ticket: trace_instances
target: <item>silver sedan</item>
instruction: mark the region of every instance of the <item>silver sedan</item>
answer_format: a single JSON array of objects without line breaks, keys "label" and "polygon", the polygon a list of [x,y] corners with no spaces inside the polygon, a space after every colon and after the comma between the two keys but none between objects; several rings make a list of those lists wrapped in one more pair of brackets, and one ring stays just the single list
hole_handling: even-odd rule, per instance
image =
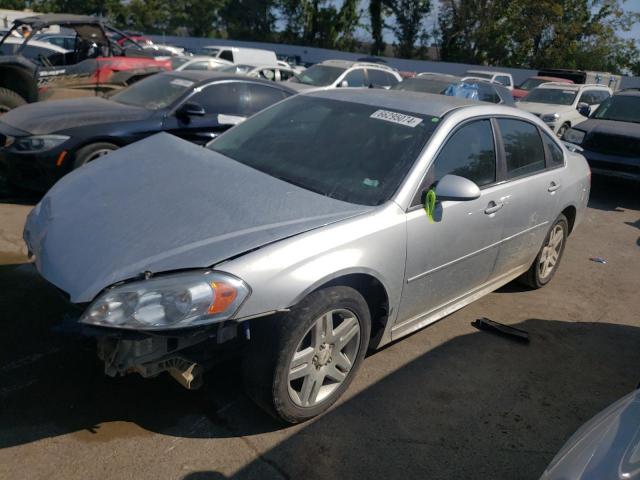
[{"label": "silver sedan", "polygon": [[301,422],[325,411],[346,390],[369,348],[377,348],[432,323],[516,278],[534,289],[547,285],[558,269],[568,236],[581,220],[589,196],[590,172],[583,157],[568,150],[537,117],[515,109],[444,96],[379,90],[334,90],[301,95],[282,101],[223,134],[204,149],[163,133],[119,150],[71,173],[56,184],[30,214],[24,236],[40,274],[85,309],[78,321],[98,340],[98,351],[109,376],[135,372],[148,377],[167,371],[189,389],[200,385],[202,367],[209,364],[218,348],[241,354],[248,392],[263,409],[288,422]]}]

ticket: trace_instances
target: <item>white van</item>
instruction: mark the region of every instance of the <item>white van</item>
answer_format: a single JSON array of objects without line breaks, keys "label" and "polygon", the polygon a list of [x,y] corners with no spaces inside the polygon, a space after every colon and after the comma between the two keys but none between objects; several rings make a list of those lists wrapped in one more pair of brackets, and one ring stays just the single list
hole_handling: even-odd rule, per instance
[{"label": "white van", "polygon": [[277,66],[278,62],[275,52],[267,50],[239,47],[222,46],[216,45],[202,47],[202,51],[214,57],[229,61],[236,64],[255,66]]}]

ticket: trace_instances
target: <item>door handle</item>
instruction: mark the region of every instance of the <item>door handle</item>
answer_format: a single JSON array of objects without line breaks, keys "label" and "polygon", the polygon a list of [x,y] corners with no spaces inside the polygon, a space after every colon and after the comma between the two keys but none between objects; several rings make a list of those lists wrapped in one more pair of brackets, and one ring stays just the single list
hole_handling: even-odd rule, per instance
[{"label": "door handle", "polygon": [[504,205],[504,203],[502,202],[498,202],[490,201],[486,209],[484,211],[485,214],[489,215],[494,213],[501,209]]},{"label": "door handle", "polygon": [[555,182],[556,181],[552,181],[549,185],[547,190],[551,193],[554,192],[560,188],[560,184]]}]

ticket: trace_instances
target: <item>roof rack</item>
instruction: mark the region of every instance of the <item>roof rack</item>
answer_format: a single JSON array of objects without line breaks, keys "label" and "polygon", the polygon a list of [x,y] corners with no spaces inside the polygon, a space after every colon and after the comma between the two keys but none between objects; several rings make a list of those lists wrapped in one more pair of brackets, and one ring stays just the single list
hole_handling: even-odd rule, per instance
[{"label": "roof rack", "polygon": [[575,83],[571,84],[562,82],[546,82],[539,85],[537,87],[548,86],[560,86],[564,88],[569,88],[576,87],[580,88],[585,87],[603,87],[608,88],[608,85],[602,84],[596,84],[592,83],[588,84],[583,84]]},{"label": "roof rack", "polygon": [[352,65],[355,66],[375,67],[390,71],[394,71],[396,70],[389,66],[388,65],[370,62],[357,62],[357,61]]},{"label": "roof rack", "polygon": [[500,82],[487,78],[471,76],[466,76],[460,79],[461,82],[469,82],[467,81],[481,82],[493,84],[498,84],[502,85]]}]

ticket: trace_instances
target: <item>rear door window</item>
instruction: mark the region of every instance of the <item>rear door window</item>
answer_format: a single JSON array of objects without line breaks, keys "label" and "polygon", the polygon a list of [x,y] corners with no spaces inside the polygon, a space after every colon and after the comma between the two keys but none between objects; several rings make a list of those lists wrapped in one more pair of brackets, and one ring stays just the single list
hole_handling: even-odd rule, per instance
[{"label": "rear door window", "polygon": [[247,89],[247,84],[243,82],[230,82],[226,83],[216,84],[206,87],[187,100],[196,103],[202,106],[207,114],[224,114],[240,116],[245,116],[246,114],[249,93]]},{"label": "rear door window", "polygon": [[247,115],[251,115],[285,98],[285,94],[282,90],[264,85],[250,84],[246,84],[250,95],[250,101],[247,110]]},{"label": "rear door window", "polygon": [[505,150],[506,170],[507,178],[511,179],[536,173],[545,169],[545,155],[541,137],[537,127],[534,125],[524,121],[511,119],[497,119],[500,130]]},{"label": "rear door window", "polygon": [[364,69],[355,69],[350,72],[345,76],[344,80],[348,82],[348,87],[363,87],[367,86],[365,80]]},{"label": "rear door window", "polygon": [[368,83],[374,86],[383,87],[389,87],[394,85],[398,83],[397,79],[388,73],[380,70],[374,69],[367,69],[368,79]]},{"label": "rear door window", "polygon": [[234,58],[233,53],[231,50],[222,50],[218,56],[219,58],[230,61],[230,62],[234,62]]}]

